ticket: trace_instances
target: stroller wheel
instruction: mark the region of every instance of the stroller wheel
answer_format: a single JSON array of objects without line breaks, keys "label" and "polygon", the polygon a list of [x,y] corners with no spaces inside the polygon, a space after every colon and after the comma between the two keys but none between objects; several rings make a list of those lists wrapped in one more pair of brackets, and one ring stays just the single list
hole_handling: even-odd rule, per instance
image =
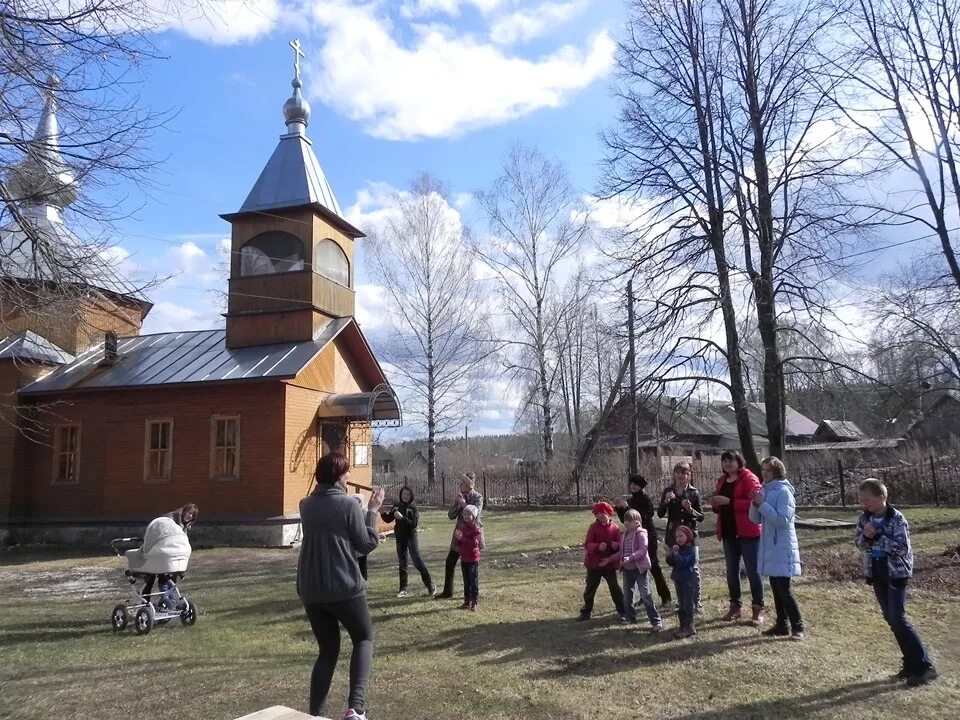
[{"label": "stroller wheel", "polygon": [[184,626],[190,626],[194,625],[197,619],[197,609],[195,604],[191,601],[184,597],[184,602],[186,606],[181,612],[180,617],[181,621]]},{"label": "stroller wheel", "polygon": [[152,628],[154,623],[155,613],[154,608],[150,605],[146,605],[138,610],[134,618],[135,624],[135,632],[140,635],[148,634]]},{"label": "stroller wheel", "polygon": [[129,615],[125,606],[121,604],[116,606],[112,611],[111,622],[114,631],[121,632],[125,629],[129,621]]}]

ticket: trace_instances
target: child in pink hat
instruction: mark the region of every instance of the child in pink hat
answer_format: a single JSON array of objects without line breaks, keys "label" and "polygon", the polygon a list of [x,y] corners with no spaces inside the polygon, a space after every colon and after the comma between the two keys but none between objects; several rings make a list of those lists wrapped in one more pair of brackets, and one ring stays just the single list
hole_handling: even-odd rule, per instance
[{"label": "child in pink hat", "polygon": [[591,617],[595,595],[601,581],[606,581],[619,617],[624,620],[624,611],[623,594],[618,581],[616,564],[614,558],[620,548],[621,534],[619,526],[610,520],[616,511],[609,503],[601,501],[594,504],[592,510],[595,520],[589,527],[584,543],[585,552],[584,565],[587,570],[586,585],[584,593],[584,604],[577,619],[583,622]]}]

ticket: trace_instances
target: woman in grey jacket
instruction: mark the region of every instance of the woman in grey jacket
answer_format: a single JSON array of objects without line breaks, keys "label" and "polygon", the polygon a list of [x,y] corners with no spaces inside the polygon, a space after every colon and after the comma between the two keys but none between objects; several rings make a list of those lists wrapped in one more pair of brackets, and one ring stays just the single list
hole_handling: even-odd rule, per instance
[{"label": "woman in grey jacket", "polygon": [[303,537],[298,566],[297,588],[319,647],[319,653],[312,672],[309,711],[311,715],[322,715],[340,650],[340,623],[346,628],[353,644],[349,682],[349,708],[344,720],[365,720],[365,695],[373,654],[372,624],[366,600],[366,582],[361,574],[357,559],[358,555],[366,555],[378,546],[379,538],[376,528],[376,518],[385,494],[381,488],[372,494],[365,514],[346,492],[350,464],[341,452],[332,452],[320,458],[316,470],[316,489],[299,503]]}]

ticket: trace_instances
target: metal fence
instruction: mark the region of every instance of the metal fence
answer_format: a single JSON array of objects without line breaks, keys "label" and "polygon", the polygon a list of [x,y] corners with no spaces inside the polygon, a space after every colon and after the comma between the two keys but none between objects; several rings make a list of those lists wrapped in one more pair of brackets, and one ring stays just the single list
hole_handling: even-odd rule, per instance
[{"label": "metal fence", "polygon": [[[892,502],[905,505],[960,505],[960,458],[930,458],[912,463],[900,462],[883,465],[844,464],[841,460],[821,465],[798,465],[790,471],[789,478],[795,487],[797,503],[803,506],[858,506],[857,491],[861,480],[870,477],[878,478],[888,486]],[[547,475],[519,470],[515,472],[479,473],[476,483],[488,507],[517,508],[551,506],[586,507],[600,497],[611,499],[627,494],[626,477],[620,474],[589,474],[576,481],[567,473]],[[459,477],[441,473],[431,486],[423,477],[388,477],[374,480],[386,488],[388,500],[396,500],[401,487],[407,485],[412,489],[420,505],[441,507],[452,503],[458,491]],[[713,494],[717,472],[694,469],[693,483],[705,497]],[[649,478],[648,494],[655,499],[664,487],[672,482],[671,477]]]}]

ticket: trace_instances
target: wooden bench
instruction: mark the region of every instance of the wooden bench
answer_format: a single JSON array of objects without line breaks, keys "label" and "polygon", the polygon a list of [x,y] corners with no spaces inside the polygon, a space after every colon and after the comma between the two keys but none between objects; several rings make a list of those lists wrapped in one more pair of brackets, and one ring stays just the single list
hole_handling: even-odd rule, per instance
[{"label": "wooden bench", "polygon": [[321,718],[316,716],[312,716],[280,705],[267,708],[244,716],[236,720],[330,720],[327,718]]}]

